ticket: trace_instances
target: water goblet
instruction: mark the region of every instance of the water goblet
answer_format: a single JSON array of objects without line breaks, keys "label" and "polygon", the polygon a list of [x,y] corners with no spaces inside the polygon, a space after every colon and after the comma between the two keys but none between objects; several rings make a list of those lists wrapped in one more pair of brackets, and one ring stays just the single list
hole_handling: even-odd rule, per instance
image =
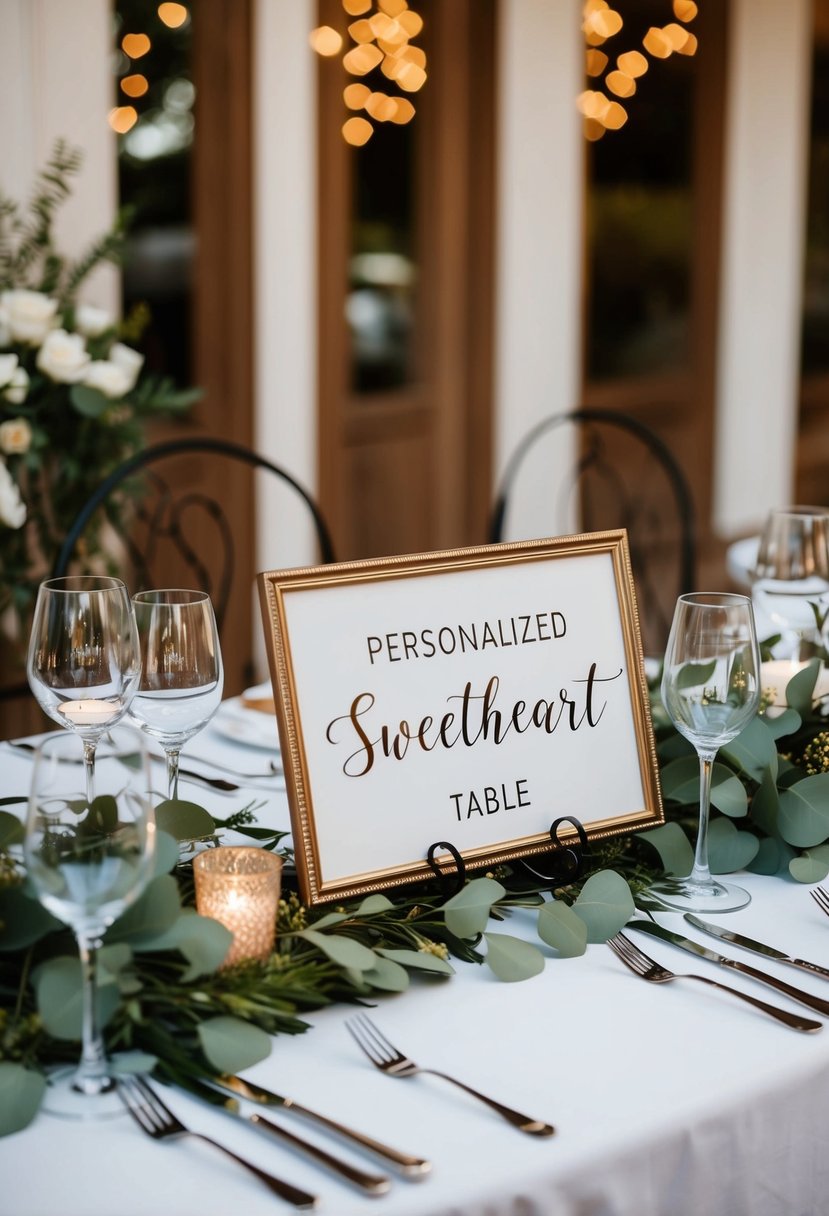
[{"label": "water goblet", "polygon": [[752,586],[752,594],[758,627],[781,636],[773,651],[776,658],[806,661],[820,651],[821,631],[815,613],[822,614],[829,605],[829,508],[816,506],[794,506],[769,513],[760,539]]},{"label": "water goblet", "polygon": [[693,744],[700,762],[700,801],[699,826],[692,872],[685,878],[667,878],[651,885],[649,892],[665,906],[678,910],[700,912],[723,912],[735,910],[750,902],[750,895],[742,888],[713,878],[708,863],[708,836],[712,766],[718,749],[735,738],[756,713],[760,695],[760,661],[751,599],[741,595],[726,593],[693,593],[678,597],[665,655],[661,689],[663,704],[678,731]]},{"label": "water goblet", "polygon": [[81,1056],[77,1066],[64,1066],[51,1073],[43,1108],[66,1117],[101,1118],[123,1113],[106,1055],[97,1009],[96,956],[107,928],[139,896],[154,872],[155,828],[148,755],[142,733],[124,722],[107,731],[98,742],[96,762],[96,797],[87,798],[84,760],[70,734],[56,732],[45,737],[35,754],[24,839],[24,852],[28,877],[43,907],[73,929],[80,953],[82,990]]},{"label": "water goblet", "polygon": [[127,588],[120,579],[103,576],[83,575],[49,579],[40,585],[35,607],[27,660],[28,682],[39,705],[55,722],[78,735],[82,741],[86,773],[86,796],[89,803],[93,800],[96,745],[103,733],[123,718],[138,685],[140,662],[135,620]]},{"label": "water goblet", "polygon": [[210,597],[202,591],[179,589],[161,589],[137,593],[133,598],[142,662],[140,686],[130,708],[131,719],[163,747],[167,760],[168,796],[172,800],[178,797],[179,758],[182,745],[206,726],[220,705],[223,691],[223,667],[215,617]]}]

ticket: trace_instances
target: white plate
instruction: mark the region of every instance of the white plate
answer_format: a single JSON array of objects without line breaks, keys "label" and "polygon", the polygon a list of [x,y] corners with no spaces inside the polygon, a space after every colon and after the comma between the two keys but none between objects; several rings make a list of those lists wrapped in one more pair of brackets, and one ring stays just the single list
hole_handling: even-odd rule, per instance
[{"label": "white plate", "polygon": [[241,697],[235,697],[223,702],[213,720],[212,725],[218,733],[235,742],[254,748],[265,749],[274,754],[279,754],[279,739],[275,715],[248,708],[243,705]]}]

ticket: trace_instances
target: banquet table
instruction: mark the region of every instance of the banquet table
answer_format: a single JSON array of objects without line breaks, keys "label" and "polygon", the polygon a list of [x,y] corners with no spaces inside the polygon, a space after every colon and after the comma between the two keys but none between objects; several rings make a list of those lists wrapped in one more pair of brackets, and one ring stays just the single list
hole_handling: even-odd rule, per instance
[{"label": "banquet table", "polygon": [[[521,1111],[556,1124],[556,1137],[540,1140],[514,1130],[485,1107],[437,1078],[392,1079],[375,1070],[361,1054],[344,1026],[354,1007],[337,1005],[305,1016],[311,1028],[299,1036],[276,1036],[270,1057],[244,1075],[433,1164],[421,1182],[396,1176],[387,1195],[369,1198],[284,1145],[174,1089],[158,1087],[166,1101],[189,1127],[211,1134],[256,1164],[319,1195],[319,1211],[341,1216],[592,1216],[819,1216],[829,1210],[829,1028],[812,1035],[789,1030],[727,995],[690,981],[651,986],[625,969],[606,945],[590,945],[583,957],[559,960],[549,948],[544,972],[525,983],[502,984],[484,967],[457,962],[451,979],[421,978],[404,994],[377,998],[371,1014],[394,1042],[423,1064],[441,1068]],[[291,1209],[226,1158],[194,1139],[159,1144],[143,1134],[127,1115],[101,1123],[72,1122],[41,1112],[26,1130],[0,1140],[0,1212],[5,1216],[251,1216]],[[800,883],[746,874],[739,878],[752,894],[750,906],[722,918],[722,923],[806,959],[829,966],[829,922]],[[231,711],[223,707],[214,723],[188,745],[182,763],[194,768],[207,757],[246,772],[264,769],[265,752],[230,736]],[[258,781],[235,793],[213,794],[185,785],[182,791],[224,816],[256,799],[260,824],[289,827],[286,792],[276,778]],[[808,1012],[768,988],[637,934],[636,942],[672,970],[704,973],[793,1011]],[[368,1170],[382,1165],[290,1113],[275,1110],[268,1117]],[[829,981],[724,945],[723,950],[812,992],[829,998]],[[1,744],[3,783],[6,793],[26,793],[31,757]],[[532,912],[523,909],[510,918],[508,932],[534,938]],[[657,919],[681,929],[682,917],[667,912]]]}]

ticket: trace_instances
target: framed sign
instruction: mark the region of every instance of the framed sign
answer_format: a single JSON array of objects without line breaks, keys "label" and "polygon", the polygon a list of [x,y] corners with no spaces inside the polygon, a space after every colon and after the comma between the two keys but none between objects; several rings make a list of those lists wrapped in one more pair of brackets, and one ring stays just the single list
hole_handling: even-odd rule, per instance
[{"label": "framed sign", "polygon": [[565,815],[580,820],[589,838],[631,832],[663,821],[626,532],[611,532],[264,573],[258,579],[288,792],[301,895],[313,905],[432,876],[426,855],[433,844],[448,841],[471,869],[549,850],[551,823]]}]

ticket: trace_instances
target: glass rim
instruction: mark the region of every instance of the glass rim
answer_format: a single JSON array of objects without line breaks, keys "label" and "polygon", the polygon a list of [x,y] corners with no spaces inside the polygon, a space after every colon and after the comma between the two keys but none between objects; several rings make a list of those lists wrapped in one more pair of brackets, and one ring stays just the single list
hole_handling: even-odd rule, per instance
[{"label": "glass rim", "polygon": [[[193,873],[214,876],[225,875],[231,877],[238,874],[239,878],[253,877],[255,873],[276,873],[282,870],[285,860],[280,856],[255,845],[247,846],[235,846],[221,845],[215,848],[204,850],[193,858]],[[238,872],[233,869],[234,862],[243,856],[245,860],[255,860],[260,863],[256,871]]]},{"label": "glass rim", "polygon": [[87,574],[89,575],[75,575],[61,576],[44,580],[40,585],[40,590],[47,590],[54,593],[71,594],[81,591],[91,594],[122,590],[128,592],[125,583],[120,579],[114,576]]},{"label": "glass rim", "polygon": [[677,598],[677,602],[700,607],[708,606],[717,607],[739,606],[747,604],[752,607],[752,600],[750,596],[738,592],[703,591],[684,593]]},{"label": "glass rim", "polygon": [[150,589],[132,594],[132,603],[151,607],[162,606],[181,606],[189,604],[201,604],[207,602],[211,602],[209,593],[201,590],[174,587],[170,588]]},{"label": "glass rim", "polygon": [[779,518],[796,518],[800,517],[807,518],[829,518],[829,506],[824,506],[804,504],[798,504],[787,507],[775,508],[769,512],[768,519]]}]

